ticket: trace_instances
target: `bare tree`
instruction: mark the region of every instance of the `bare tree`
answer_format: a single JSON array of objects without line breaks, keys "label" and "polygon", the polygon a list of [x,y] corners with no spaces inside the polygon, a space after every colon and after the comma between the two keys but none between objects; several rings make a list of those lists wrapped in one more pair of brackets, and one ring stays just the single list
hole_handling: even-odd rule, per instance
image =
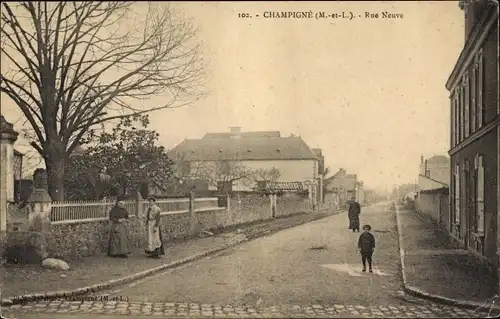
[{"label": "bare tree", "polygon": [[[26,2],[1,3],[1,40],[2,68],[0,76],[1,92],[9,97],[20,109],[32,128],[32,145],[43,157],[48,172],[49,190],[54,200],[61,200],[63,196],[63,179],[66,160],[76,147],[91,137],[95,125],[112,120],[171,107],[177,107],[188,104],[199,98],[203,66],[199,57],[199,47],[194,43],[196,31],[188,22],[177,18],[168,3],[99,2]],[[162,105],[145,105],[141,102],[161,92],[168,95]]]},{"label": "bare tree", "polygon": [[242,163],[238,161],[229,161],[224,160],[220,161],[206,162],[197,163],[197,173],[199,179],[206,180],[213,186],[224,189],[227,187],[232,186],[234,182],[241,182],[244,186],[249,186],[253,183],[254,170],[247,167]]},{"label": "bare tree", "polygon": [[[263,186],[266,191],[276,191],[275,187],[275,183],[278,181],[281,176],[282,172],[278,169],[274,167],[270,169],[260,169],[255,171],[254,174],[253,178],[256,183],[263,183]],[[256,186],[260,189],[259,185]]]},{"label": "bare tree", "polygon": [[328,191],[328,187],[331,182],[332,181],[328,175],[330,174],[330,169],[329,167],[325,167],[323,170],[323,172],[321,174],[323,182],[323,190],[322,188],[323,193],[322,202],[325,203],[326,201],[326,195]]},{"label": "bare tree", "polygon": [[225,188],[237,181],[246,186],[251,186],[254,182],[254,178],[256,171],[246,166],[240,161],[221,160],[215,161],[192,161],[186,160],[182,154],[168,154],[171,156],[174,163],[176,175],[178,179],[201,180],[208,182],[211,186],[219,188]]}]

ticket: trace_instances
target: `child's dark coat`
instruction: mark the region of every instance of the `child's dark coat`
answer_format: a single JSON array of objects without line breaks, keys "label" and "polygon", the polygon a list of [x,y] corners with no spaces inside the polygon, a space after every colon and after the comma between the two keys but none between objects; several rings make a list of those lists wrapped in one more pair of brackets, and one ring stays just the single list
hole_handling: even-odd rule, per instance
[{"label": "child's dark coat", "polygon": [[370,233],[368,232],[364,232],[359,236],[358,243],[358,249],[360,249],[362,253],[372,253],[375,247],[375,240],[374,236]]}]

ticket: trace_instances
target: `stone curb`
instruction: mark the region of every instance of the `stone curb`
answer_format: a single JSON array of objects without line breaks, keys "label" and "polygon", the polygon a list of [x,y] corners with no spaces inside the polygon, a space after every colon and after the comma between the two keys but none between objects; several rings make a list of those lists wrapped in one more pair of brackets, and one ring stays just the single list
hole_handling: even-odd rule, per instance
[{"label": "stone curb", "polygon": [[461,300],[450,298],[440,295],[430,293],[425,291],[421,289],[408,284],[407,278],[405,270],[405,264],[404,260],[405,252],[404,252],[401,222],[399,218],[399,209],[398,205],[394,202],[397,226],[398,236],[398,243],[400,254],[401,273],[403,280],[403,289],[406,294],[416,297],[433,301],[439,303],[451,306],[461,307],[461,308],[478,310],[481,309],[490,309],[500,311],[500,306],[488,305],[487,302],[483,303],[474,302],[465,300]]},{"label": "stone curb", "polygon": [[324,213],[310,219],[304,220],[282,227],[272,228],[269,230],[259,232],[250,238],[246,238],[212,249],[162,265],[140,272],[117,279],[111,280],[103,283],[95,284],[91,286],[64,291],[58,291],[18,296],[12,298],[2,299],[1,306],[6,307],[16,304],[21,304],[36,301],[80,296],[104,290],[120,285],[141,279],[164,270],[178,267],[184,264],[192,262],[207,256],[216,254],[225,250],[254,239],[265,237],[277,232],[311,222],[335,215],[339,213],[339,211],[331,213]]}]

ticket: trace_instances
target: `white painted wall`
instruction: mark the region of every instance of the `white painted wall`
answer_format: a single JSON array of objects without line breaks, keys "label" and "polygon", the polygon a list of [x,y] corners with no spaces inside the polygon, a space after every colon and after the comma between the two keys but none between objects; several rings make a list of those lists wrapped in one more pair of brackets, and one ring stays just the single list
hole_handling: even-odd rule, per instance
[{"label": "white painted wall", "polygon": [[418,183],[418,187],[420,191],[424,190],[437,189],[444,187],[444,185],[423,176],[419,175]]},{"label": "white painted wall", "polygon": [[360,205],[364,204],[364,190],[362,186],[357,186],[356,189],[356,193],[355,198],[356,196],[356,200]]},{"label": "white painted wall", "polygon": [[[427,166],[427,170],[430,171],[430,178],[446,184],[447,185],[451,184],[450,183],[450,165],[445,163],[440,163],[436,164],[428,163]],[[420,173],[418,174],[425,175],[425,164],[420,164]]]},{"label": "white painted wall", "polygon": [[[318,169],[317,160],[266,160],[268,161],[260,160],[253,160],[251,161],[241,161],[242,164],[253,170],[278,168],[281,172],[281,176],[279,181],[292,182],[310,180],[315,180],[318,176]],[[235,183],[232,189],[236,191],[241,190],[248,190],[251,189],[239,183]],[[217,189],[214,187],[210,187],[210,189]]]},{"label": "white painted wall", "polygon": [[[257,170],[262,169],[268,169],[277,168],[282,172],[279,181],[288,182],[292,182],[310,180],[316,179],[318,175],[318,166],[315,160],[274,160],[270,161],[242,161],[242,164],[251,169]],[[236,191],[240,191],[249,190],[249,188],[240,183],[236,183],[232,188]]]}]

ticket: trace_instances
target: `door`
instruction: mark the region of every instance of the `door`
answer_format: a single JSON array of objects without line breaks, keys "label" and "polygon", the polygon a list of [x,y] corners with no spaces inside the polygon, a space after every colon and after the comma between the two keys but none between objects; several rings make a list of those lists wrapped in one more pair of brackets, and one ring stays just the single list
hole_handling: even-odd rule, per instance
[{"label": "door", "polygon": [[471,246],[471,242],[473,239],[472,233],[471,226],[472,219],[470,213],[470,201],[469,197],[470,191],[469,189],[470,185],[470,174],[467,160],[464,164],[463,185],[462,189],[463,191],[462,197],[463,199],[463,204],[461,209],[463,213],[462,213],[465,218],[465,232],[464,241],[465,249],[467,249]]}]

